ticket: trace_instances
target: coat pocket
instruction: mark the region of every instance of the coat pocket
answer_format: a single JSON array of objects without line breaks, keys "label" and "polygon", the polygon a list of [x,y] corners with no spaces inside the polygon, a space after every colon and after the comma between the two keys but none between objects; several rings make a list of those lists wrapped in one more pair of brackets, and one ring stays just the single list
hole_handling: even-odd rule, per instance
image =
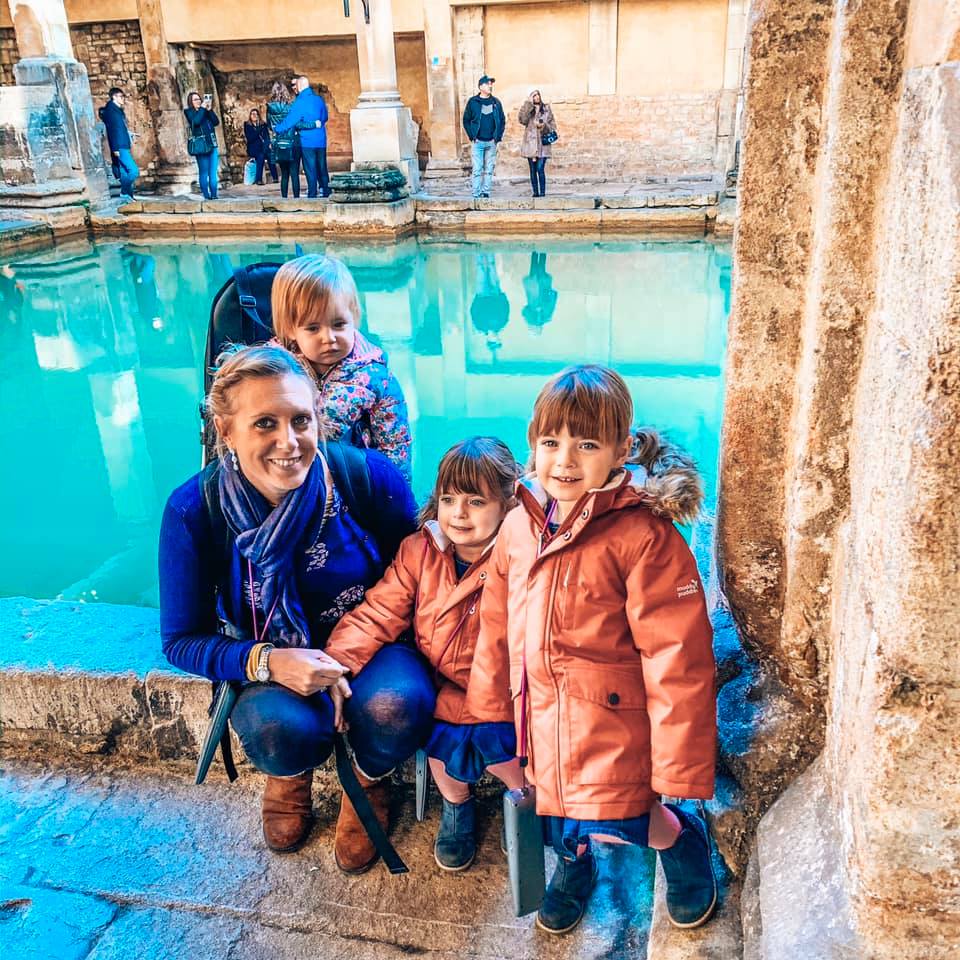
[{"label": "coat pocket", "polygon": [[568,740],[569,781],[582,784],[646,784],[650,775],[650,728],[641,669],[618,666],[577,666],[564,670],[561,688],[561,723],[565,723]]}]

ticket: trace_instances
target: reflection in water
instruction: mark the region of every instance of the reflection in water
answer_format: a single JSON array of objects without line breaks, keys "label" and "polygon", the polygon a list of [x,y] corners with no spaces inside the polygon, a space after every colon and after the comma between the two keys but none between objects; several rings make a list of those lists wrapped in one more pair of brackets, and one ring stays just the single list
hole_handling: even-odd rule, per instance
[{"label": "reflection in water", "polygon": [[[0,266],[0,331],[8,365],[0,387],[5,426],[0,439],[0,497],[17,507],[0,530],[0,594],[71,598],[156,605],[155,555],[159,513],[169,492],[199,466],[198,415],[206,328],[212,297],[238,265],[294,256],[294,244],[138,245],[80,243]],[[626,376],[636,403],[638,420],[665,428],[697,457],[705,473],[709,501],[715,494],[730,257],[727,248],[703,242],[676,243],[490,242],[478,245],[410,240],[388,246],[331,246],[355,272],[360,290],[363,331],[383,346],[407,397],[414,434],[414,486],[419,497],[427,494],[441,453],[456,440],[473,433],[498,434],[525,460],[525,431],[534,398],[545,378],[571,362],[608,362]],[[522,305],[523,323],[510,324],[510,304]],[[702,532],[693,531],[694,547],[703,555]]]},{"label": "reflection in water", "polygon": [[498,334],[509,324],[510,307],[509,300],[500,287],[495,254],[491,252],[484,252],[475,254],[476,272],[476,291],[471,302],[470,310],[471,320],[474,328],[485,336],[487,346],[494,359],[503,342]]},{"label": "reflection in water", "polygon": [[547,253],[540,251],[533,251],[530,255],[530,266],[528,274],[522,279],[527,302],[522,314],[532,332],[539,334],[543,328],[552,318],[557,305],[558,293],[553,287],[553,277],[546,271]]}]

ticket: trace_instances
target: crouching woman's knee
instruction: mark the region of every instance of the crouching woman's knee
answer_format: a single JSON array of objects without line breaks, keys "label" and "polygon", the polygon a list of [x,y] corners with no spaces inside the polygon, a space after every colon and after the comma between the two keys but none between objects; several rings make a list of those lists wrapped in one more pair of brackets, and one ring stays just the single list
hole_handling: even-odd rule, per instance
[{"label": "crouching woman's knee", "polygon": [[240,740],[247,758],[258,770],[271,776],[293,776],[322,764],[332,752],[334,733],[333,705],[324,693],[304,697],[276,684],[246,686],[241,694],[231,716],[231,723]]}]

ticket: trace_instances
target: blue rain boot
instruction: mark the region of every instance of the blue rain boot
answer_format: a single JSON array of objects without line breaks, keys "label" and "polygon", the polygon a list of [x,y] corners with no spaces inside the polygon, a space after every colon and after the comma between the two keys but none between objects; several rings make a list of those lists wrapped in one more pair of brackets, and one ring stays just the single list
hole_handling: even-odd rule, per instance
[{"label": "blue rain boot", "polygon": [[434,848],[436,862],[444,871],[457,872],[467,870],[474,861],[477,851],[475,835],[475,799],[471,797],[459,805],[442,798],[442,811],[440,825]]},{"label": "blue rain boot", "polygon": [[540,929],[552,934],[564,934],[574,929],[581,920],[588,900],[596,881],[597,869],[594,858],[589,851],[575,860],[568,860],[558,855],[556,869],[548,885],[536,918],[536,924]]},{"label": "blue rain boot", "polygon": [[712,865],[708,827],[701,817],[688,812],[673,804],[665,804],[681,821],[682,829],[672,848],[658,851],[667,884],[666,901],[669,921],[676,927],[684,929],[696,928],[706,923],[713,915],[717,902],[717,884]]}]

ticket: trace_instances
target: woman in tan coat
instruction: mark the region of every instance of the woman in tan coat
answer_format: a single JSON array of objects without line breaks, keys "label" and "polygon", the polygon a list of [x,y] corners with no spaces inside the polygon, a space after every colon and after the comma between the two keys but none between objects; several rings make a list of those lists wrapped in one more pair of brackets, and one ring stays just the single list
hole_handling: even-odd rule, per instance
[{"label": "woman in tan coat", "polygon": [[[540,929],[563,934],[578,924],[596,877],[590,841],[625,842],[657,849],[666,875],[668,916],[676,926],[695,927],[707,921],[717,904],[705,822],[689,808],[660,803],[660,796],[706,799],[713,795],[716,733],[712,632],[696,563],[672,520],[688,521],[699,509],[703,489],[691,461],[650,434],[631,436],[632,404],[626,382],[609,368],[589,365],[568,368],[546,385],[537,400],[528,433],[536,469],[518,486],[519,505],[504,521],[489,560],[480,631],[468,687],[467,708],[475,717],[499,716],[505,702],[513,701],[521,755],[536,792],[536,813],[550,817],[558,864],[536,918]],[[639,464],[626,466],[634,444]]]},{"label": "woman in tan coat", "polygon": [[518,119],[525,128],[520,150],[521,155],[528,160],[531,183],[534,197],[545,197],[545,162],[551,155],[551,145],[542,143],[544,135],[553,134],[555,139],[556,127],[553,111],[549,104],[544,103],[539,90],[534,90],[520,109]]}]

